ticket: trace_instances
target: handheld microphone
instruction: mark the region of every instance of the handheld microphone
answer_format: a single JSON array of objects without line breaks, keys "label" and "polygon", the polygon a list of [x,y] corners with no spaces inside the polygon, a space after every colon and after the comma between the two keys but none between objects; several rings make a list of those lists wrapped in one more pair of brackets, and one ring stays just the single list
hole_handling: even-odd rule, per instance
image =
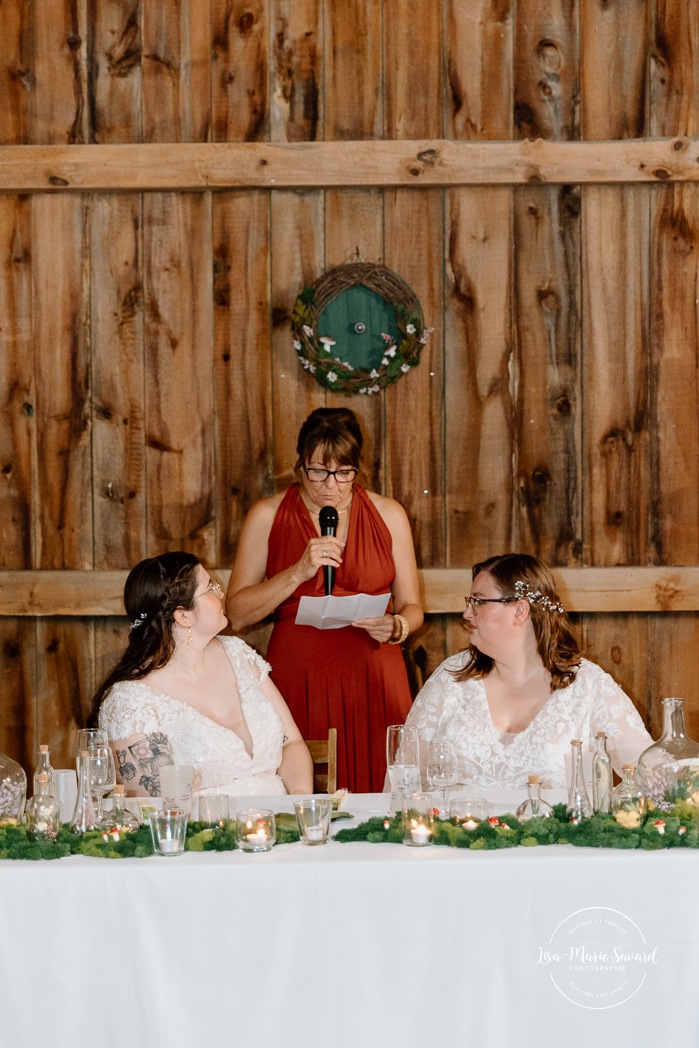
[{"label": "handheld microphone", "polygon": [[[335,507],[329,505],[321,508],[319,514],[319,524],[322,535],[335,536],[339,519],[338,513]],[[328,565],[323,567],[325,594],[327,595],[331,594],[334,584],[335,574],[335,566]]]}]

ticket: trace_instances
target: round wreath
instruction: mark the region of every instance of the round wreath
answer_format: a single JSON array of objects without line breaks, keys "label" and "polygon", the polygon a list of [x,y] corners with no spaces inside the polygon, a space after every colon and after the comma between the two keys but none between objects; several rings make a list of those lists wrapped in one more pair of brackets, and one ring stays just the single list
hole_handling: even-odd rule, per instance
[{"label": "round wreath", "polygon": [[[355,262],[341,265],[330,270],[301,292],[293,307],[291,324],[295,349],[304,368],[316,377],[319,382],[331,390],[368,395],[376,393],[418,364],[422,347],[434,329],[425,327],[422,309],[416,295],[403,279],[386,267],[370,263]],[[331,338],[316,335],[318,318],[330,303],[346,290],[361,283],[394,307],[398,338],[381,332],[385,345],[380,365],[370,370],[358,368],[334,353],[336,342]]]}]

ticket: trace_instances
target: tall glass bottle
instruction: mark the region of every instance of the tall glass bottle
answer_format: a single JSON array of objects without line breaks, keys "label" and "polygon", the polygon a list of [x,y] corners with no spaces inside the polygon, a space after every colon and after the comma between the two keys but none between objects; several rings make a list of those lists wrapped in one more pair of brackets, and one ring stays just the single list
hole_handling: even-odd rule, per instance
[{"label": "tall glass bottle", "polygon": [[595,751],[592,758],[592,802],[593,812],[611,813],[612,784],[613,780],[611,759],[606,748],[606,734],[600,731],[595,736]]},{"label": "tall glass bottle", "polygon": [[37,840],[56,840],[60,827],[60,805],[57,799],[50,791],[49,776],[43,771],[38,776],[35,793],[27,804],[26,813],[27,834],[30,839]]},{"label": "tall glass bottle", "polygon": [[581,740],[574,738],[571,742],[571,778],[566,812],[571,822],[576,823],[591,816],[592,809],[585,785],[583,769]]},{"label": "tall glass bottle", "polygon": [[33,792],[37,793],[38,781],[40,774],[46,774],[48,777],[48,791],[51,795],[56,796],[56,788],[54,771],[50,763],[49,748],[45,743],[39,746],[39,754],[38,761],[33,780]]},{"label": "tall glass bottle", "polygon": [[79,772],[78,789],[76,804],[70,827],[75,833],[81,834],[97,828],[97,822],[96,813],[92,797],[90,779],[90,750],[84,749],[79,752],[78,759]]},{"label": "tall glass bottle", "polygon": [[15,761],[8,756],[0,753],[0,824],[19,824],[22,819],[25,804],[27,788],[27,779],[23,768]]},{"label": "tall glass bottle", "polygon": [[663,730],[660,739],[644,751],[638,761],[638,779],[652,807],[668,811],[677,800],[691,800],[699,807],[699,744],[686,737],[684,717],[684,699],[674,697],[663,699]]},{"label": "tall glass bottle", "polygon": [[515,813],[517,818],[523,821],[536,817],[541,818],[547,818],[553,815],[553,809],[551,805],[540,798],[541,783],[540,776],[532,774],[528,776],[528,782],[527,786],[528,794],[528,798],[518,806]]}]

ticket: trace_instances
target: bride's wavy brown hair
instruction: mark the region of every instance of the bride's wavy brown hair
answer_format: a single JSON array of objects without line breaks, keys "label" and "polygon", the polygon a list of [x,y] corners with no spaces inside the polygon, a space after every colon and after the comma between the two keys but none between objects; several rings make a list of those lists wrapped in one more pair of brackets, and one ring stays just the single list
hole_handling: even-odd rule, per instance
[{"label": "bride's wavy brown hair", "polygon": [[[566,612],[550,611],[542,604],[530,603],[530,616],[536,639],[538,652],[544,666],[551,676],[551,692],[566,687],[574,681],[582,653],[572,629],[572,625]],[[515,597],[516,582],[526,583],[532,593],[539,592],[552,603],[559,603],[552,574],[546,563],[531,555],[518,552],[494,556],[472,567],[472,580],[481,572],[489,573],[503,597]],[[482,653],[473,644],[465,649],[466,660],[461,669],[452,672],[455,680],[481,679],[491,672],[494,662],[492,658]]]},{"label": "bride's wavy brown hair", "polygon": [[176,608],[192,609],[197,582],[196,571],[201,562],[191,553],[174,551],[141,561],[130,572],[125,582],[124,603],[126,612],[132,624],[127,648],[117,664],[96,691],[87,725],[96,727],[100,705],[113,685],[118,682],[140,680],[149,673],[164,666],[170,659],[174,650],[174,640],[172,632]]}]

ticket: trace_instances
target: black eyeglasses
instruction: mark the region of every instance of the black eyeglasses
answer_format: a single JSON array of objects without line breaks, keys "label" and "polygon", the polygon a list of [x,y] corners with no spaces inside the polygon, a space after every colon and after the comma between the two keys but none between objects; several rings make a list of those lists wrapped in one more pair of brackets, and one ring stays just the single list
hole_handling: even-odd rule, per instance
[{"label": "black eyeglasses", "polygon": [[514,597],[492,598],[479,598],[471,596],[465,596],[465,601],[467,609],[475,612],[483,605],[489,603],[510,603],[515,602],[521,598]]},{"label": "black eyeglasses", "polygon": [[303,466],[303,469],[309,481],[313,483],[323,483],[331,476],[335,477],[337,484],[344,484],[352,482],[355,478],[359,471],[358,468],[343,468],[336,470],[330,470],[322,468],[307,467]]}]

